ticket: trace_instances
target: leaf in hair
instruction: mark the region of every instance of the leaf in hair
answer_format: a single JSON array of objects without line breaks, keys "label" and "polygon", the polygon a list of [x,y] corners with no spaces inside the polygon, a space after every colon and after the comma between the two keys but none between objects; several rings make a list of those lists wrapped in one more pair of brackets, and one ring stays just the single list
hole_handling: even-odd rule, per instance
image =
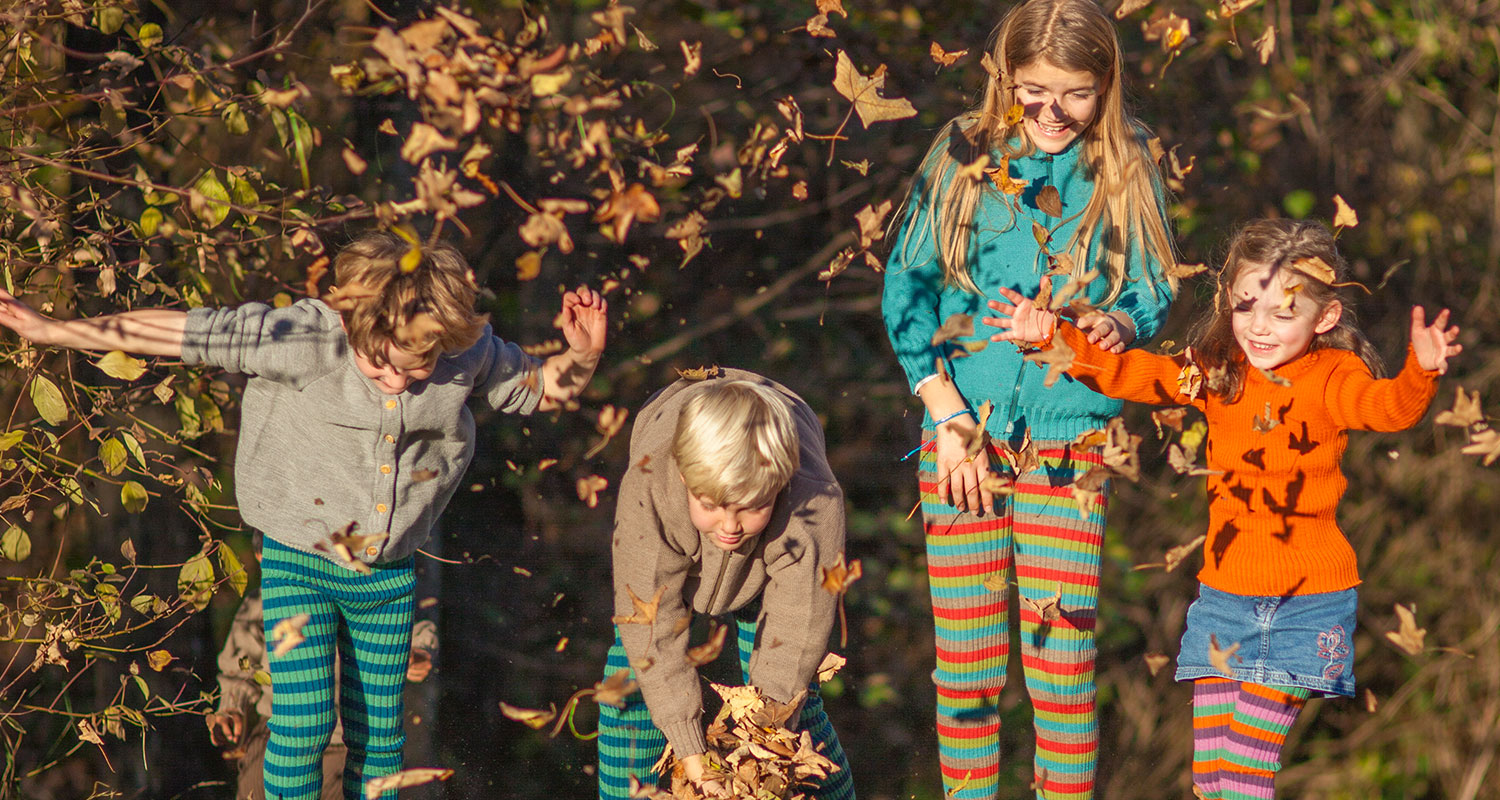
[{"label": "leaf in hair", "polygon": [[1359,223],[1357,213],[1341,196],[1336,194],[1333,199],[1335,204],[1336,210],[1333,222],[1335,228],[1356,227]]},{"label": "leaf in hair", "polygon": [[1038,193],[1036,199],[1036,206],[1049,216],[1059,218],[1063,217],[1063,209],[1059,191],[1056,187],[1048,185],[1042,188]]},{"label": "leaf in hair", "polygon": [[1336,281],[1336,274],[1334,270],[1326,261],[1316,256],[1311,256],[1292,261],[1289,265],[1291,269],[1301,272],[1325,284],[1333,285]]},{"label": "leaf in hair", "polygon": [[930,45],[929,53],[933,61],[940,67],[950,66],[963,56],[970,52],[966,49],[953,51],[947,51],[934,40]]},{"label": "leaf in hair", "polygon": [[1025,109],[1023,105],[1019,103],[1014,103],[1007,111],[1004,120],[1007,127],[1013,127],[1021,122],[1025,115]]},{"label": "leaf in hair", "polygon": [[1471,394],[1466,394],[1464,389],[1460,385],[1457,389],[1456,397],[1452,408],[1439,413],[1435,420],[1436,424],[1460,427],[1466,427],[1485,422],[1485,416],[1481,408],[1479,392],[1475,391]]},{"label": "leaf in hair", "polygon": [[1257,54],[1262,65],[1267,64],[1275,49],[1276,43],[1275,35],[1276,31],[1274,25],[1268,25],[1261,35],[1253,42],[1253,46]]}]

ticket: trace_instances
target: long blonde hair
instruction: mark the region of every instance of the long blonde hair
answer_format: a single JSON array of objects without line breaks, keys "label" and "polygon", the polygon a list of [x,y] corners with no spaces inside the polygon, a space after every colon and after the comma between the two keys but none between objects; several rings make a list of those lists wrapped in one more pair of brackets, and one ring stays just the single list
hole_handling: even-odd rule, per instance
[{"label": "long blonde hair", "polygon": [[1266,218],[1248,222],[1232,235],[1223,269],[1219,272],[1212,315],[1200,322],[1190,337],[1192,361],[1206,372],[1219,377],[1209,381],[1208,389],[1229,401],[1239,398],[1248,364],[1232,330],[1232,288],[1246,269],[1265,268],[1274,273],[1305,259],[1320,259],[1331,272],[1332,281],[1311,271],[1295,270],[1301,285],[1296,292],[1297,302],[1306,301],[1320,312],[1336,300],[1343,306],[1340,317],[1334,328],[1314,336],[1308,352],[1328,348],[1349,350],[1359,356],[1377,378],[1385,374],[1379,354],[1359,329],[1350,301],[1338,290],[1347,280],[1348,265],[1339,253],[1333,235],[1319,222]]},{"label": "long blonde hair", "polygon": [[[1125,109],[1122,82],[1123,61],[1114,25],[1094,0],[1029,0],[1012,7],[991,34],[987,50],[997,71],[989,75],[979,107],[947,123],[924,158],[920,174],[928,176],[931,208],[928,229],[906,239],[907,246],[926,235],[934,236],[945,284],[980,295],[969,271],[968,256],[983,191],[999,191],[987,181],[969,180],[956,175],[961,165],[998,151],[1005,158],[1029,155],[1035,148],[1023,131],[1024,119],[1007,125],[1007,113],[1015,104],[1014,71],[1042,60],[1065,71],[1087,72],[1097,79],[1101,88],[1095,118],[1082,134],[1082,160],[1095,187],[1065,250],[1072,254],[1076,276],[1092,268],[1086,255],[1102,245],[1107,254],[1108,304],[1117,299],[1125,284],[1129,242],[1136,241],[1143,257],[1149,255],[1164,267],[1175,262],[1174,250],[1157,193],[1161,183],[1159,170],[1144,144],[1147,129]],[[909,211],[917,201],[918,179],[905,201]],[[1156,277],[1146,269],[1146,280],[1154,289]],[[1175,289],[1175,280],[1167,276],[1168,285]]]}]

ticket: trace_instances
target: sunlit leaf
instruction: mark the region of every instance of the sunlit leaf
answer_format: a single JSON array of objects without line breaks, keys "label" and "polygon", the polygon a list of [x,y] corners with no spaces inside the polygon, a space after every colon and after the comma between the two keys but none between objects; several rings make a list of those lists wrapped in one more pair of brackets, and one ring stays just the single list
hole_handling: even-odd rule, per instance
[{"label": "sunlit leaf", "polygon": [[1226,649],[1220,647],[1216,634],[1210,633],[1209,659],[1211,664],[1218,672],[1226,677],[1233,679],[1234,673],[1230,658],[1240,658],[1236,655],[1241,646],[1238,641]]},{"label": "sunlit leaf", "polygon": [[294,648],[304,642],[306,638],[302,631],[311,618],[309,613],[300,613],[290,617],[282,619],[275,623],[269,637],[275,646],[271,653],[271,657],[281,657]]},{"label": "sunlit leaf", "polygon": [[107,375],[125,381],[134,381],[146,372],[146,362],[118,350],[107,353],[96,361],[95,365]]},{"label": "sunlit leaf", "polygon": [[642,601],[634,592],[632,588],[627,585],[627,592],[634,608],[632,614],[628,616],[614,616],[611,621],[615,624],[640,624],[649,626],[653,624],[657,613],[661,597],[666,587],[658,587],[650,602]]},{"label": "sunlit leaf", "polygon": [[917,111],[907,99],[883,96],[887,68],[883,64],[870,76],[862,76],[844,51],[840,50],[837,55],[836,73],[833,85],[840,94],[854,103],[854,108],[863,125],[868,128],[873,122],[895,120],[915,116]]},{"label": "sunlit leaf", "polygon": [[454,773],[453,769],[441,768],[410,768],[384,776],[373,778],[365,783],[364,791],[367,800],[378,800],[385,792],[429,783],[435,781],[447,781]]},{"label": "sunlit leaf", "polygon": [[503,715],[507,718],[521,722],[531,728],[539,730],[544,728],[556,718],[557,714],[555,705],[546,710],[529,709],[513,706],[501,701],[499,707]]},{"label": "sunlit leaf", "polygon": [[120,500],[126,511],[130,513],[139,513],[145,509],[150,499],[148,492],[140,483],[132,480],[124,483],[120,490]]},{"label": "sunlit leaf", "polygon": [[68,409],[62,393],[55,383],[45,376],[38,374],[31,379],[29,386],[29,396],[41,417],[48,423],[52,425],[58,425],[68,418]]},{"label": "sunlit leaf", "polygon": [[163,649],[158,649],[147,652],[147,662],[149,667],[156,672],[161,672],[173,659],[171,653]]},{"label": "sunlit leaf", "polygon": [[189,195],[189,205],[196,216],[209,228],[217,227],[226,219],[230,212],[230,194],[212,170],[208,170],[196,181]]},{"label": "sunlit leaf", "polygon": [[179,572],[177,583],[177,587],[182,600],[200,611],[206,607],[213,594],[214,575],[212,565],[204,552],[200,551],[183,565]]},{"label": "sunlit leaf", "polygon": [[1419,628],[1415,621],[1415,606],[1404,606],[1397,603],[1394,607],[1398,618],[1398,629],[1394,631],[1389,631],[1385,633],[1386,638],[1408,655],[1420,655],[1425,649],[1424,639],[1427,632],[1425,628]]},{"label": "sunlit leaf", "polygon": [[30,556],[32,548],[30,538],[28,534],[16,525],[10,525],[0,537],[0,557],[10,561],[22,561]]},{"label": "sunlit leaf", "polygon": [[107,437],[101,443],[99,449],[99,458],[108,475],[117,475],[123,470],[127,462],[128,454],[125,446],[116,437]]},{"label": "sunlit leaf", "polygon": [[1358,216],[1354,209],[1340,196],[1336,194],[1333,199],[1335,204],[1336,210],[1333,222],[1334,228],[1349,228],[1356,227],[1359,223]]},{"label": "sunlit leaf", "polygon": [[224,543],[220,542],[216,548],[216,556],[220,570],[237,594],[243,596],[247,586],[248,576],[236,553]]}]

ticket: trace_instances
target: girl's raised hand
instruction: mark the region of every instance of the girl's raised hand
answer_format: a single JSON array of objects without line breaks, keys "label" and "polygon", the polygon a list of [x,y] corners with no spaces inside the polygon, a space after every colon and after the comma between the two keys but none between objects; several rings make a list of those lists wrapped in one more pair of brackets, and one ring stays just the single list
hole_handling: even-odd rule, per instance
[{"label": "girl's raised hand", "polygon": [[[1001,328],[1001,332],[990,336],[992,341],[1014,341],[1022,344],[1045,340],[1051,335],[1056,325],[1057,315],[1036,306],[1034,300],[1008,288],[1000,288],[1000,292],[1006,301],[990,300],[987,305],[993,311],[1007,316],[1000,317],[985,317],[980,321],[985,325]],[[1043,276],[1042,281],[1042,291],[1046,292],[1051,280],[1050,276]]]},{"label": "girl's raised hand", "polygon": [[1462,352],[1462,346],[1455,343],[1459,330],[1458,326],[1446,327],[1450,316],[1449,310],[1445,308],[1437,316],[1430,325],[1426,325],[1424,309],[1420,306],[1414,306],[1412,311],[1411,340],[1413,351],[1420,366],[1426,370],[1434,370],[1441,374],[1445,373],[1448,359]]},{"label": "girl's raised hand", "polygon": [[572,351],[577,355],[596,358],[603,352],[607,333],[607,302],[598,292],[586,286],[580,286],[577,290],[564,293],[562,309],[557,322]]},{"label": "girl's raised hand", "polygon": [[51,320],[35,311],[4,290],[0,288],[0,326],[12,329],[20,336],[46,345],[44,330]]}]

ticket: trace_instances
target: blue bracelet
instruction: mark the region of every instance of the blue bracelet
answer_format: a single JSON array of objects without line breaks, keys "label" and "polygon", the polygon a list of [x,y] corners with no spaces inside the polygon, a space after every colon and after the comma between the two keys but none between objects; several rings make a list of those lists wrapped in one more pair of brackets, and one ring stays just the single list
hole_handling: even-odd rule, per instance
[{"label": "blue bracelet", "polygon": [[[939,425],[963,415],[969,415],[974,417],[977,422],[978,418],[977,413],[967,408],[954,413],[934,422],[934,429]],[[913,449],[899,460],[905,461],[932,444],[936,440],[934,439]]]}]

